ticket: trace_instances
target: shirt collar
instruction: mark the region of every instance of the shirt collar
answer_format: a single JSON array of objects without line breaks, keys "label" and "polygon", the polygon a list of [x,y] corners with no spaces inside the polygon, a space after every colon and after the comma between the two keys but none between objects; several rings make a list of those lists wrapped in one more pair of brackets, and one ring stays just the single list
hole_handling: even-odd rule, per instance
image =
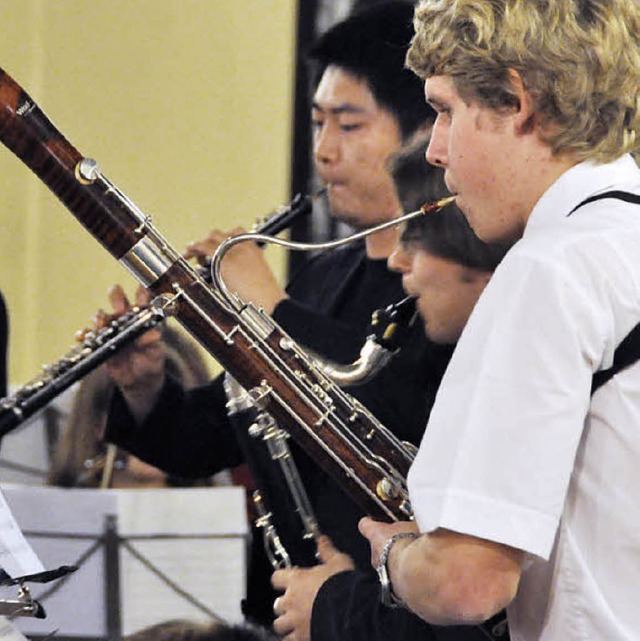
[{"label": "shirt collar", "polygon": [[620,184],[638,184],[638,167],[632,157],[627,154],[610,163],[604,164],[596,164],[591,161],[584,161],[574,166],[561,175],[542,196],[534,207],[529,217],[524,234],[539,227],[555,223],[566,217],[569,212],[588,197],[615,188],[620,188]]}]

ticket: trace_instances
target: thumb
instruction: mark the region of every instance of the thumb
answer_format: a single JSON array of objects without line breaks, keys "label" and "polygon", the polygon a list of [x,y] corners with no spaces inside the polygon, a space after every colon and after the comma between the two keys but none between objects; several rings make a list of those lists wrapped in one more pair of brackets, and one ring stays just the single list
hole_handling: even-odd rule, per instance
[{"label": "thumb", "polygon": [[327,563],[337,554],[340,552],[334,547],[332,540],[328,536],[324,535],[320,535],[317,539],[317,546],[318,556],[319,560],[323,563]]},{"label": "thumb", "polygon": [[136,289],[135,297],[136,305],[141,307],[146,305],[150,302],[152,297],[150,291],[141,285]]},{"label": "thumb", "polygon": [[108,292],[108,298],[116,315],[121,315],[127,312],[132,307],[121,285],[117,284],[111,287]]},{"label": "thumb", "polygon": [[365,538],[369,538],[374,521],[369,517],[363,517],[358,524],[358,529]]}]

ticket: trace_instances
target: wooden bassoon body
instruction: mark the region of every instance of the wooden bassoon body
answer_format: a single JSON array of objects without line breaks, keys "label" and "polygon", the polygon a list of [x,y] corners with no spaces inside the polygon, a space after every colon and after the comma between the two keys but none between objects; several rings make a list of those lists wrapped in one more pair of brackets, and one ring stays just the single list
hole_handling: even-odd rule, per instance
[{"label": "wooden bassoon body", "polygon": [[211,286],[170,245],[142,212],[101,173],[97,163],[83,156],[64,138],[38,106],[10,76],[0,69],[0,140],[33,171],[60,200],[88,232],[93,236],[142,284],[157,296],[163,295],[172,299],[173,315],[250,395],[256,406],[268,412],[287,433],[369,514],[382,520],[406,520],[412,516],[405,479],[413,457],[411,446],[399,440],[365,408],[322,373],[307,354],[264,312]]}]

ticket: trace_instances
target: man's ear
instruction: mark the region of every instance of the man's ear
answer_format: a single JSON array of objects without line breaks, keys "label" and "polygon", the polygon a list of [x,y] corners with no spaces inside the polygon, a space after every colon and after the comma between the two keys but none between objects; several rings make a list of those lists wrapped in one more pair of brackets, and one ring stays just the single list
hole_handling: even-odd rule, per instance
[{"label": "man's ear", "polygon": [[518,105],[514,121],[517,134],[527,134],[534,130],[535,122],[535,107],[533,98],[530,93],[524,86],[521,75],[514,69],[509,69],[509,79],[513,90],[518,100]]}]

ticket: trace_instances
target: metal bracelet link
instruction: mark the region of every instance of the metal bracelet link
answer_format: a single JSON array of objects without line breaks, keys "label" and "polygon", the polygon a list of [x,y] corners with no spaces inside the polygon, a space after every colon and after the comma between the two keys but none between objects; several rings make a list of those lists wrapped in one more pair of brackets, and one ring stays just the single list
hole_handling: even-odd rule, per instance
[{"label": "metal bracelet link", "polygon": [[390,608],[407,607],[405,603],[395,596],[392,589],[387,566],[388,557],[395,542],[401,539],[415,539],[419,537],[419,534],[412,532],[401,532],[393,535],[388,539],[383,548],[380,556],[379,563],[376,569],[379,577],[381,589],[381,601],[383,605]]}]

